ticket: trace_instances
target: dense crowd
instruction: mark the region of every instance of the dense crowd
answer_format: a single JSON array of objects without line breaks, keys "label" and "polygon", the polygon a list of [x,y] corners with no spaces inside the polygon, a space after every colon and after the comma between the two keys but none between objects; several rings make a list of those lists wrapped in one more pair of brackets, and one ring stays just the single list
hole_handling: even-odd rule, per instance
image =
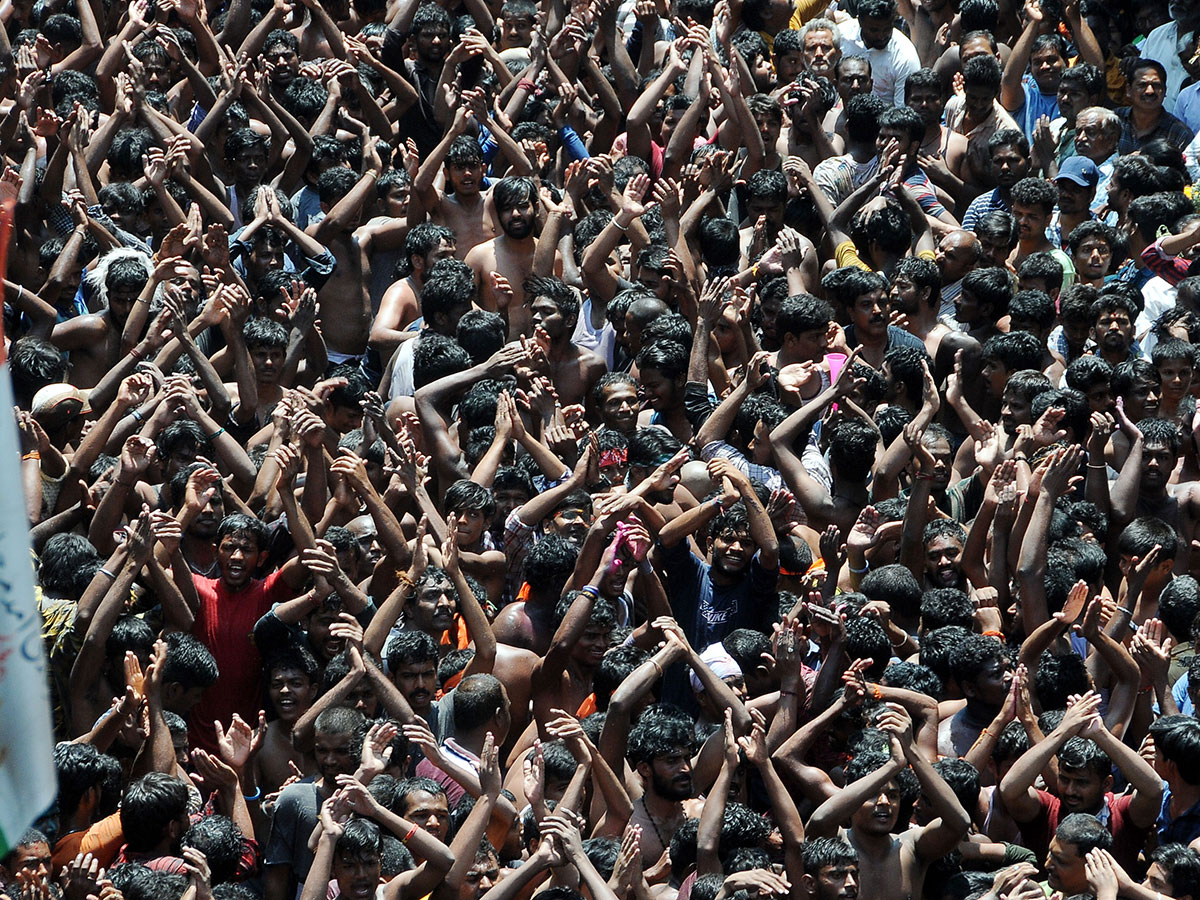
[{"label": "dense crowd", "polygon": [[[777,895],[802,900],[1200,900],[1200,213],[1200,0],[558,0],[4,0],[0,5],[0,196],[16,208],[5,270],[3,317],[54,716],[57,803],[0,858],[5,900],[737,900]],[[6,716],[29,698],[4,696]]]}]

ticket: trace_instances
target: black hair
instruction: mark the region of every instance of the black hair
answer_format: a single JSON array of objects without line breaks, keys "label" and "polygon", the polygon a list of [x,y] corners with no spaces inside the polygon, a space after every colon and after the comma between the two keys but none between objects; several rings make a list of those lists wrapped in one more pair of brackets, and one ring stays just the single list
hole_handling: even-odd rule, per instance
[{"label": "black hair", "polygon": [[1174,528],[1162,520],[1151,516],[1144,516],[1135,519],[1124,528],[1117,540],[1116,551],[1125,556],[1144,558],[1156,544],[1160,546],[1159,562],[1176,559],[1179,548],[1179,538]]},{"label": "black hair", "polygon": [[210,868],[212,885],[234,881],[245,844],[244,835],[229,817],[222,815],[209,815],[199,820],[184,835],[181,842],[182,848],[193,848],[203,853]]},{"label": "black hair", "polygon": [[952,625],[957,625],[969,630],[973,624],[974,604],[965,592],[956,588],[937,588],[926,591],[921,598],[920,603],[921,626],[924,633]]},{"label": "black hair", "polygon": [[1001,363],[1009,374],[1019,371],[1039,370],[1045,346],[1034,335],[1023,331],[1011,331],[993,335],[984,342],[981,352],[982,359],[993,359]]},{"label": "black hair", "polygon": [[[1063,277],[1063,266],[1061,262],[1051,251],[1041,251],[1028,255],[1018,266],[1018,279],[1027,279],[1043,281],[1047,288],[1052,289],[1061,285]],[[1013,307],[1010,302],[1010,312]]]},{"label": "black hair", "polygon": [[196,688],[209,688],[215,683],[219,675],[216,660],[205,645],[192,635],[179,632],[170,632],[167,637],[167,655],[162,677],[164,684],[177,683],[185,690]]},{"label": "black hair", "polygon": [[131,783],[125,790],[120,811],[120,821],[126,845],[132,852],[150,852],[161,841],[169,825],[185,816],[188,810],[189,795],[187,786],[177,778],[158,772],[151,772]]},{"label": "black hair", "polygon": [[951,671],[956,681],[962,686],[977,679],[987,665],[997,660],[1003,660],[1008,658],[1007,652],[1003,645],[993,638],[972,633],[951,651],[949,662]]},{"label": "black hair", "polygon": [[917,692],[938,699],[944,699],[944,687],[941,680],[932,669],[925,665],[905,661],[889,664],[883,673],[881,682],[889,686]]},{"label": "black hair", "polygon": [[1008,304],[1014,293],[1011,279],[1007,270],[997,267],[986,267],[972,270],[965,275],[962,281],[962,292],[972,294],[980,304],[986,303],[991,305],[990,317],[994,320],[1003,316],[1007,313]]}]

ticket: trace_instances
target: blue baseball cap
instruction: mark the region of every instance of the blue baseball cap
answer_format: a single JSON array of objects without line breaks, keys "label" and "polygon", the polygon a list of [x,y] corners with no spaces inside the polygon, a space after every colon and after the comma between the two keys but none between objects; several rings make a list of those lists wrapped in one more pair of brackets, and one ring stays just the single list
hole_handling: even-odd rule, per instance
[{"label": "blue baseball cap", "polygon": [[1067,179],[1081,186],[1089,188],[1095,188],[1099,181],[1100,174],[1098,168],[1092,160],[1083,156],[1076,155],[1067,158],[1061,165],[1055,180]]}]

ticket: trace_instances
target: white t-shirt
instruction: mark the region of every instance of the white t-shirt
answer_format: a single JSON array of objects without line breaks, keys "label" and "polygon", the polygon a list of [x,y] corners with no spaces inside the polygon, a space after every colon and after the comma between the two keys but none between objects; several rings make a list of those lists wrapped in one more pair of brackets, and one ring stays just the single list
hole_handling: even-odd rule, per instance
[{"label": "white t-shirt", "polygon": [[1140,57],[1144,59],[1154,59],[1165,67],[1167,73],[1166,92],[1163,106],[1166,111],[1174,113],[1177,98],[1187,74],[1179,57],[1177,46],[1178,36],[1177,23],[1172,21],[1153,29],[1142,44],[1140,50]]},{"label": "white t-shirt", "polygon": [[860,27],[856,18],[839,25],[841,36],[841,52],[843,56],[863,56],[870,60],[873,83],[873,93],[895,106],[905,106],[904,87],[907,76],[921,68],[919,57],[912,42],[898,30],[893,29],[892,38],[884,49],[868,49],[862,41]]}]

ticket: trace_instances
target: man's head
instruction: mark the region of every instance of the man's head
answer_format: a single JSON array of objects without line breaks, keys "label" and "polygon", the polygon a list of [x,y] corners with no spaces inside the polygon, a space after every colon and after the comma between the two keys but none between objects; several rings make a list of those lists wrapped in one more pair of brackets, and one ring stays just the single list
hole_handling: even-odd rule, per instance
[{"label": "man's head", "polygon": [[969,271],[963,279],[961,291],[955,301],[955,318],[961,324],[973,329],[983,323],[993,323],[1006,314],[1009,302],[1013,295],[1012,283],[1007,271],[998,267],[990,267]]},{"label": "man's head", "polygon": [[1112,764],[1108,755],[1098,747],[1094,741],[1079,737],[1075,737],[1068,740],[1058,754],[1059,774],[1058,795],[1065,813],[1082,813],[1094,816],[1102,810],[1105,793],[1112,788]]},{"label": "man's head", "polygon": [[1087,893],[1090,889],[1085,867],[1086,854],[1096,848],[1110,850],[1113,843],[1112,833],[1091,814],[1074,813],[1065,817],[1059,825],[1051,842],[1045,865],[1051,890],[1061,891],[1064,896]]},{"label": "man's head", "polygon": [[802,57],[804,68],[813,75],[822,76],[836,82],[835,68],[841,56],[841,40],[839,28],[833,21],[822,17],[807,22],[801,31]]},{"label": "man's head", "polygon": [[951,651],[949,662],[951,672],[968,703],[981,710],[998,711],[1003,704],[1011,686],[1012,664],[1004,645],[992,637],[973,634]]},{"label": "man's head", "polygon": [[1151,864],[1148,869],[1146,878],[1142,885],[1145,889],[1179,900],[1196,900],[1200,895],[1200,853],[1182,844],[1165,844],[1158,847],[1151,855]]},{"label": "man's head", "polygon": [[870,61],[866,57],[858,55],[841,56],[836,63],[834,68],[836,88],[844,104],[848,105],[851,98],[855,96],[871,94],[873,89],[873,81]]},{"label": "man's head", "polygon": [[445,789],[437,781],[423,777],[407,778],[400,782],[396,791],[395,807],[403,817],[437,839],[445,841],[450,831],[450,813]]},{"label": "man's head", "polygon": [[935,260],[941,275],[941,284],[945,286],[958,281],[979,264],[981,257],[981,246],[979,238],[971,231],[961,230],[954,230],[945,235],[939,243],[935,253]]},{"label": "man's head", "polygon": [[1017,223],[1019,239],[1027,245],[1045,244],[1045,232],[1052,216],[1058,197],[1058,190],[1047,180],[1035,177],[1026,177],[1015,183],[1010,191],[1010,206]]},{"label": "man's head", "polygon": [[963,104],[966,115],[970,122],[977,124],[985,120],[993,113],[996,100],[999,94],[1002,74],[1000,64],[996,57],[986,52],[963,61],[963,71],[964,91]]},{"label": "man's head", "polygon": [[417,714],[425,716],[429,713],[437,688],[437,665],[439,657],[437,644],[431,636],[423,631],[413,630],[404,630],[392,637],[386,648],[388,667],[393,681]]},{"label": "man's head", "polygon": [[256,569],[265,562],[267,551],[266,541],[267,533],[266,527],[262,521],[245,513],[233,513],[223,518],[217,531],[217,559],[222,579],[229,588],[236,591],[246,587],[250,582]]},{"label": "man's head", "polygon": [[1057,90],[1057,101],[1060,114],[1070,123],[1077,124],[1077,116],[1081,110],[1096,106],[1103,101],[1107,86],[1104,74],[1100,69],[1087,63],[1081,63],[1062,71]]},{"label": "man's head", "polygon": [[1030,145],[1023,133],[1015,129],[1000,129],[988,139],[988,148],[991,166],[991,175],[997,185],[1003,190],[1010,190],[1015,184],[1026,176],[1030,167]]},{"label": "man's head", "polygon": [[660,340],[642,349],[637,356],[639,379],[649,406],[657,412],[664,413],[678,408],[683,403],[683,392],[687,374],[688,351],[675,341]]},{"label": "man's head", "polygon": [[905,81],[905,103],[920,115],[927,128],[939,127],[943,115],[946,100],[944,88],[940,77],[932,69],[923,68],[909,74]]},{"label": "man's head", "polygon": [[839,838],[810,838],[801,845],[804,874],[801,878],[801,883],[808,900],[855,900],[858,896],[859,867],[857,850],[847,842]]},{"label": "man's head", "polygon": [[1087,158],[1098,164],[1107,161],[1116,150],[1121,135],[1121,120],[1113,111],[1098,105],[1093,105],[1080,110],[1076,115],[1076,149],[1078,154]]},{"label": "man's head", "polygon": [[669,800],[686,800],[692,797],[695,789],[692,776],[691,759],[694,747],[694,736],[688,722],[673,714],[652,709],[643,714],[629,735],[626,754],[628,760],[642,778],[647,790],[654,796]]},{"label": "man's head", "polygon": [[1081,282],[1099,285],[1112,267],[1116,249],[1121,245],[1121,241],[1115,229],[1105,223],[1089,219],[1072,230],[1067,239],[1067,244],[1078,278]]},{"label": "man's head", "polygon": [[1040,35],[1034,40],[1030,57],[1029,69],[1038,88],[1043,93],[1057,93],[1068,63],[1066,42],[1056,33]]},{"label": "man's head", "polygon": [[604,427],[621,433],[629,437],[633,435],[637,427],[638,405],[637,382],[626,373],[614,373],[604,374],[597,382],[593,390],[593,400]]},{"label": "man's head", "polygon": [[[901,803],[901,792],[899,782],[893,778],[867,799],[852,813],[850,819],[852,831],[876,837],[889,834],[898,822]],[[856,755],[846,766],[844,772],[847,786],[869,776],[888,763],[888,757],[876,751],[865,750]]]},{"label": "man's head", "polygon": [[506,236],[514,240],[522,240],[532,237],[536,224],[537,187],[531,179],[519,176],[509,176],[500,180],[493,189],[492,195],[496,208],[498,221]]},{"label": "man's head", "polygon": [[1127,85],[1127,96],[1134,111],[1151,114],[1156,114],[1162,110],[1166,94],[1167,74],[1165,67],[1158,60],[1142,57],[1134,62]]},{"label": "man's head", "polygon": [[338,774],[352,774],[355,770],[361,746],[361,735],[365,722],[363,714],[357,710],[342,706],[333,706],[321,712],[316,718],[314,725],[314,740],[313,755],[323,782],[328,785],[334,784]]},{"label": "man's head", "polygon": [[317,695],[319,667],[314,655],[300,643],[277,652],[265,661],[264,670],[268,698],[276,715],[285,723],[294,723],[306,712]]},{"label": "man's head", "polygon": [[775,321],[776,332],[780,339],[783,354],[789,362],[819,362],[824,359],[828,346],[830,327],[834,319],[833,311],[827,302],[809,294],[796,294],[788,297],[781,303]]},{"label": "man's head", "polygon": [[[1171,578],[1173,565],[1180,548],[1179,537],[1172,526],[1160,519],[1152,516],[1142,516],[1127,524],[1116,541],[1116,549],[1122,574],[1128,576],[1136,560],[1145,560],[1155,546],[1159,546],[1158,557],[1147,576],[1144,589],[1149,596],[1157,595]],[[1144,420],[1140,425],[1148,423]]]},{"label": "man's head", "polygon": [[188,806],[189,798],[187,786],[178,779],[163,773],[153,772],[142,777],[128,786],[122,800],[120,815],[122,830],[128,850],[139,853],[158,853],[169,855],[176,853],[180,839],[188,827]]},{"label": "man's head", "polygon": [[912,317],[924,311],[935,311],[940,307],[941,295],[941,278],[936,263],[924,257],[905,257],[898,262],[893,274],[889,300],[891,309]]},{"label": "man's head", "polygon": [[1099,179],[1099,171],[1092,160],[1082,155],[1068,157],[1063,163],[1055,179],[1058,206],[1061,213],[1067,216],[1087,216]]},{"label": "man's head", "polygon": [[957,522],[947,519],[935,519],[926,525],[923,536],[923,541],[926,579],[932,587],[959,587],[962,581],[962,563],[961,556],[966,538],[965,530]]},{"label": "man's head", "polygon": [[406,237],[403,255],[396,268],[396,279],[412,276],[418,284],[423,283],[427,274],[434,264],[440,260],[455,257],[456,241],[454,233],[444,226],[428,223],[423,223],[413,227]]},{"label": "man's head", "polygon": [[422,286],[420,296],[420,306],[429,328],[441,335],[452,337],[456,334],[458,321],[469,310],[476,295],[476,284],[473,271],[465,263],[453,258],[445,258],[435,262],[430,269]]},{"label": "man's head", "polygon": [[758,548],[751,534],[748,515],[744,506],[739,503],[718,514],[709,524],[709,531],[712,568],[724,578],[738,578],[746,572],[752,559]]},{"label": "man's head", "polygon": [[[631,487],[640,483],[648,477],[655,469],[671,460],[682,448],[682,444],[669,432],[662,428],[639,428],[629,440],[627,455],[629,469],[628,482]],[[675,487],[679,484],[679,474],[672,474],[662,490],[647,492],[647,499],[653,503],[669,503],[673,501]]]},{"label": "man's head", "polygon": [[857,16],[862,42],[868,50],[884,50],[892,39],[897,11],[897,0],[861,0],[858,5]]},{"label": "man's head", "polygon": [[454,721],[456,732],[460,735],[473,736],[488,732],[492,734],[497,744],[502,744],[506,738],[511,720],[508,696],[503,684],[494,676],[489,674],[475,674],[462,679],[455,690]]},{"label": "man's head", "polygon": [[442,65],[450,48],[451,34],[451,24],[449,15],[445,8],[436,3],[428,2],[419,6],[412,19],[411,34],[415,45],[418,62],[427,69]]},{"label": "man's head", "polygon": [[574,290],[559,279],[552,276],[535,276],[526,280],[524,287],[527,301],[530,306],[532,325],[545,329],[554,346],[561,346],[569,342],[577,320],[579,308],[579,300]]}]

